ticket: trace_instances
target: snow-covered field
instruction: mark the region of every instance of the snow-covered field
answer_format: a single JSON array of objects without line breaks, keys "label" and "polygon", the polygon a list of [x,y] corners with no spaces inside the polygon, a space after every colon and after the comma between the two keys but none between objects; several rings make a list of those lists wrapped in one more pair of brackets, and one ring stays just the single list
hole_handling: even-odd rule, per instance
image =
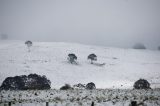
[{"label": "snow-covered field", "polygon": [[[90,82],[94,82],[97,88],[117,88],[121,89],[125,88],[133,88],[134,82],[141,78],[147,79],[151,84],[152,88],[156,88],[160,87],[160,51],[145,50],[123,49],[119,48],[103,47],[94,46],[78,44],[73,43],[51,42],[33,42],[33,46],[31,48],[31,52],[29,52],[26,46],[23,41],[0,41],[0,85],[6,77],[20,75],[27,75],[31,73],[36,73],[41,75],[45,75],[52,82],[51,87],[58,89],[66,83],[73,85],[76,84],[81,83],[85,84]],[[91,53],[95,53],[97,55],[98,59],[97,63],[106,63],[106,65],[102,67],[90,64],[86,57]],[[67,55],[70,53],[75,53],[78,58],[78,65],[74,65],[67,62]]]},{"label": "snow-covered field", "polygon": [[46,102],[50,103],[49,104],[49,106],[91,106],[91,103],[94,102],[94,106],[130,106],[128,105],[132,102],[130,101],[137,101],[138,106],[160,106],[160,89],[148,90],[130,90],[122,89],[124,90],[114,89],[99,89],[95,90],[69,90],[65,91],[55,90],[42,90],[20,91],[2,91],[1,90],[0,95],[2,98],[1,100],[2,104],[0,103],[0,106],[4,106],[4,104],[8,104],[8,102],[12,102],[12,106],[46,106]]},{"label": "snow-covered field", "polygon": [[[141,78],[147,79],[151,84],[151,88],[160,88],[160,51],[146,50],[141,50],[127,49],[95,46],[85,45],[72,43],[52,42],[33,42],[33,46],[31,48],[31,52],[29,52],[26,46],[23,41],[0,41],[0,85],[6,77],[20,75],[27,75],[31,73],[35,73],[41,75],[45,75],[51,81],[51,85],[52,89],[58,89],[66,83],[73,85],[79,83],[86,84],[89,82],[94,82],[97,88],[102,88],[95,90],[91,91],[87,90],[77,90],[61,91],[57,90],[37,91],[0,91],[0,97],[1,105],[3,106],[5,102],[9,101],[13,101],[11,106],[22,106],[22,102],[24,106],[45,106],[45,102],[49,100],[49,106],[90,106],[92,101],[94,101],[96,106],[111,106],[116,104],[116,106],[128,106],[131,101],[134,100],[145,103],[148,106],[159,106],[160,94],[160,89],[155,89],[147,91],[143,90],[138,91],[136,90],[125,90],[128,89],[132,89],[134,82]],[[105,63],[107,64],[103,66],[91,65],[87,59],[87,56],[92,53],[95,53],[98,57],[97,64]],[[70,64],[67,60],[67,55],[70,53],[75,53],[78,58],[78,65]]]}]

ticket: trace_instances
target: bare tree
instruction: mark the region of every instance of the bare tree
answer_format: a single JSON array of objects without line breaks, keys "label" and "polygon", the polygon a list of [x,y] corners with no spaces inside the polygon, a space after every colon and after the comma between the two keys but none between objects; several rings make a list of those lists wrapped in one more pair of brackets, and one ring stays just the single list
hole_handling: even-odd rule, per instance
[{"label": "bare tree", "polygon": [[27,41],[26,40],[25,45],[27,45],[28,49],[28,52],[30,52],[30,47],[32,46],[32,42],[31,41]]}]

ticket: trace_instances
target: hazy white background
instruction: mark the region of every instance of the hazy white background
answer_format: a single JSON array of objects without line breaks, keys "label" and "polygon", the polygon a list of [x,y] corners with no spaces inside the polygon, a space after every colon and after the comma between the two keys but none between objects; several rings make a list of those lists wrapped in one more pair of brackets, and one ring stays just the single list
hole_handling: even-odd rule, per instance
[{"label": "hazy white background", "polygon": [[11,39],[15,39],[41,41],[51,41],[72,42],[76,42],[80,43],[107,46],[130,47],[137,42],[141,42],[145,44],[149,48],[153,49],[157,48],[160,44],[160,0],[0,0],[0,33],[4,33],[8,35]]}]

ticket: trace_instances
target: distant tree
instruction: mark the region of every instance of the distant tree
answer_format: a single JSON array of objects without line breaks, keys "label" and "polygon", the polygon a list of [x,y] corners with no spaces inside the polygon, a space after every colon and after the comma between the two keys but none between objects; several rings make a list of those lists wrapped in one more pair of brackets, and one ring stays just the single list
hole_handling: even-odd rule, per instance
[{"label": "distant tree", "polygon": [[27,41],[26,40],[25,45],[27,45],[28,49],[28,52],[30,52],[30,47],[32,46],[32,42],[31,41]]},{"label": "distant tree", "polygon": [[90,54],[88,57],[89,60],[91,60],[91,64],[93,64],[93,61],[97,61],[97,56],[94,54]]},{"label": "distant tree", "polygon": [[141,43],[138,43],[134,45],[133,48],[136,49],[146,49],[145,45]]},{"label": "distant tree", "polygon": [[68,84],[66,84],[59,89],[61,90],[69,90],[74,89]]},{"label": "distant tree", "polygon": [[92,82],[91,82],[86,85],[86,89],[91,90],[96,89],[96,87],[94,83]]},{"label": "distant tree", "polygon": [[158,50],[160,50],[160,46],[159,45]]},{"label": "distant tree", "polygon": [[71,64],[76,63],[75,60],[77,60],[77,56],[74,54],[68,54],[68,59]]},{"label": "distant tree", "polygon": [[8,35],[6,34],[1,34],[1,39],[4,40],[8,39]]},{"label": "distant tree", "polygon": [[133,87],[136,89],[151,89],[150,84],[147,80],[143,79],[139,79],[139,80],[135,82]]}]

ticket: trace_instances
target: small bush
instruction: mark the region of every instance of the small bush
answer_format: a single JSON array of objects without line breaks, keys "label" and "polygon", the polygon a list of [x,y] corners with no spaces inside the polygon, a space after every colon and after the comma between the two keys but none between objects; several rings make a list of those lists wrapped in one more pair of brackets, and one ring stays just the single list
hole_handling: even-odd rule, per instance
[{"label": "small bush", "polygon": [[94,83],[92,82],[91,82],[86,85],[86,89],[91,90],[96,89],[96,87]]},{"label": "small bush", "polygon": [[74,89],[68,84],[66,84],[59,89],[61,90],[69,90]]},{"label": "small bush", "polygon": [[136,49],[145,49],[147,48],[143,45],[145,44],[138,43],[134,45],[133,48]]},{"label": "small bush", "polygon": [[160,50],[160,46],[159,45],[158,50]]},{"label": "small bush", "polygon": [[7,77],[3,82],[0,88],[0,89],[5,90],[32,90],[36,89],[41,90],[46,89],[50,89],[51,82],[44,76],[42,76],[35,74],[31,74],[27,76],[26,75],[11,77]]},{"label": "small bush", "polygon": [[137,89],[152,89],[150,87],[150,83],[146,80],[144,79],[140,79],[134,83],[134,88]]},{"label": "small bush", "polygon": [[82,84],[81,83],[73,85],[74,88],[83,89],[85,89],[86,85],[85,87],[85,84]]}]

